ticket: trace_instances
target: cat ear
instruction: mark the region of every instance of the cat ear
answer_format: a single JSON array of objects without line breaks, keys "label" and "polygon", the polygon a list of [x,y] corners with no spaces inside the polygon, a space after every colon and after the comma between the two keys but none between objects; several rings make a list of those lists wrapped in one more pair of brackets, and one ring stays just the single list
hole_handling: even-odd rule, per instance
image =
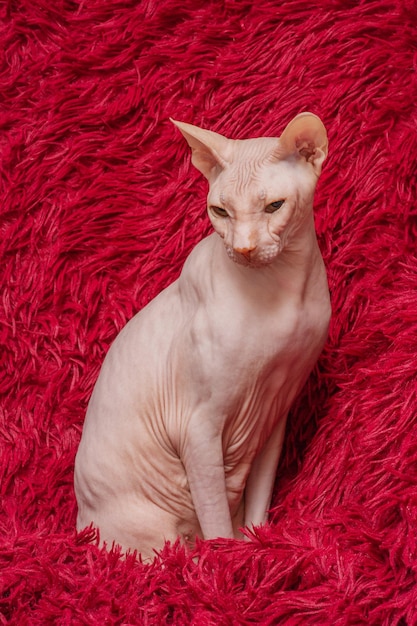
[{"label": "cat ear", "polygon": [[187,123],[177,121],[170,118],[171,122],[180,130],[192,150],[192,164],[210,181],[228,164],[231,150],[231,140],[215,132],[203,129]]},{"label": "cat ear", "polygon": [[322,122],[318,116],[308,112],[304,112],[296,116],[286,127],[280,138],[280,148],[288,155],[296,154],[300,158],[304,158],[307,162],[311,163],[317,175],[320,175],[323,162],[327,156],[328,148],[327,132]]}]

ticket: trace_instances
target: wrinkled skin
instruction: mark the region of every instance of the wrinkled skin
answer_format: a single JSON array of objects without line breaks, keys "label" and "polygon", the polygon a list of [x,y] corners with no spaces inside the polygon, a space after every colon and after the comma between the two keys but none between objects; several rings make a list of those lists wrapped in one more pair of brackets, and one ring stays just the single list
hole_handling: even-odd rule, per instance
[{"label": "wrinkled skin", "polygon": [[180,277],[129,322],[116,339],[106,357],[90,401],[75,467],[75,486],[78,503],[78,530],[94,522],[103,542],[120,544],[124,549],[137,549],[146,560],[167,541],[178,537],[191,546],[195,538],[240,537],[239,527],[262,524],[266,521],[289,408],[317,360],[327,335],[330,307],[326,273],[316,240],[312,208],[314,191],[327,151],[326,131],[317,116],[305,113],[293,119],[280,137],[234,141],[188,124],[175,122],[192,148],[193,164],[209,179],[208,212],[216,232],[199,243],[188,257]]}]

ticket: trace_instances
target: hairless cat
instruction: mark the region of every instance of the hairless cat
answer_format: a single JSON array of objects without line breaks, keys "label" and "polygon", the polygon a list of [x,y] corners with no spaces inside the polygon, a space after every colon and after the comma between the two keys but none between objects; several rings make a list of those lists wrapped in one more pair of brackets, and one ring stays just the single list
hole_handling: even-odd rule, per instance
[{"label": "hairless cat", "polygon": [[136,549],[149,560],[166,540],[180,539],[191,547],[197,535],[203,539],[243,537],[239,528],[266,523],[289,408],[305,382],[325,343],[331,311],[326,273],[317,242],[313,216],[313,195],[327,152],[327,133],[318,116],[302,112],[289,123],[280,137],[234,140],[190,124],[174,121],[192,150],[192,163],[209,181],[208,214],[215,232],[200,242],[187,258],[180,277],[134,317],[119,334],[107,354],[90,400],[75,466],[75,488],[78,504],[77,529],[93,524],[99,528],[101,542],[120,544],[124,550]]}]

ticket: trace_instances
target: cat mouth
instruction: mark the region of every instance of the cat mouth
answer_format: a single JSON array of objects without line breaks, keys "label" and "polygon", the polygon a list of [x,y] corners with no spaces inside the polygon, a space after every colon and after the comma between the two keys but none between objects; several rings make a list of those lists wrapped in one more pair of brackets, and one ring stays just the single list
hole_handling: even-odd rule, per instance
[{"label": "cat mouth", "polygon": [[276,244],[258,252],[246,253],[244,254],[236,251],[230,246],[225,245],[227,253],[230,259],[241,266],[255,269],[267,266],[271,264],[281,252],[282,246],[278,244]]}]

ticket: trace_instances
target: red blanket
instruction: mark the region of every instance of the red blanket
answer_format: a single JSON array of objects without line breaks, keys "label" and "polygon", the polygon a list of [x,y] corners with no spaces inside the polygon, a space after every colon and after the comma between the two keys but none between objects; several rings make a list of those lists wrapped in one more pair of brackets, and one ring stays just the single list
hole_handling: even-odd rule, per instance
[{"label": "red blanket", "polygon": [[[317,4],[296,0],[56,0],[5,0],[0,6],[0,182],[1,228],[0,305],[1,360],[0,379],[0,624],[190,624],[411,625],[417,623],[417,382],[417,165],[417,3],[413,0],[325,0]],[[316,226],[329,278],[333,309],[329,339],[319,363],[291,413],[268,527],[256,530],[250,543],[222,540],[199,544],[198,564],[179,545],[167,545],[152,566],[97,548],[94,530],[76,536],[73,467],[88,398],[108,346],[129,318],[177,276],[190,249],[210,230],[205,213],[206,184],[191,166],[187,146],[167,118],[192,122],[235,138],[279,134],[287,122],[304,109],[320,115],[329,130],[330,152],[316,196]]]}]

